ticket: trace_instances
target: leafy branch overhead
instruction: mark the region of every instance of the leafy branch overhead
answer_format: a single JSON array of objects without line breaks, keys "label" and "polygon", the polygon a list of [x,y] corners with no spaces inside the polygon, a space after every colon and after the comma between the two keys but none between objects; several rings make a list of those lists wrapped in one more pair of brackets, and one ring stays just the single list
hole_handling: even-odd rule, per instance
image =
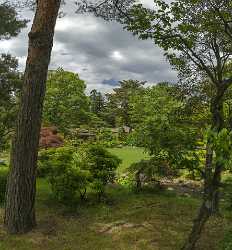
[{"label": "leafy branch overhead", "polygon": [[100,17],[108,21],[113,20],[121,21],[122,20],[126,17],[126,18],[130,18],[129,14],[128,16],[128,11],[131,7],[136,1],[134,0],[101,0],[93,1],[83,0],[79,0],[75,2],[77,6],[78,7],[76,12],[79,13],[89,12],[94,14],[95,16]]},{"label": "leafy branch overhead", "polygon": [[21,29],[25,27],[28,21],[26,20],[20,20],[16,11],[15,8],[8,4],[4,3],[5,4],[0,4],[0,40],[4,39],[8,39],[11,37],[18,35],[21,30]]},{"label": "leafy branch overhead", "polygon": [[[232,78],[225,78],[226,72],[226,65],[231,58],[232,54],[231,31],[231,21],[226,13],[231,13],[231,1],[221,1],[225,4],[219,4],[217,0],[199,1],[189,1],[183,0],[175,1],[170,4],[162,1],[156,1],[154,9],[148,9],[139,4],[133,6],[130,11],[130,19],[125,18],[124,23],[127,30],[131,31],[141,39],[151,39],[165,51],[165,55],[176,70],[180,71],[180,76],[184,76],[195,73],[195,76],[207,77],[216,85],[220,83],[231,84]],[[227,32],[225,33],[225,28]]]}]

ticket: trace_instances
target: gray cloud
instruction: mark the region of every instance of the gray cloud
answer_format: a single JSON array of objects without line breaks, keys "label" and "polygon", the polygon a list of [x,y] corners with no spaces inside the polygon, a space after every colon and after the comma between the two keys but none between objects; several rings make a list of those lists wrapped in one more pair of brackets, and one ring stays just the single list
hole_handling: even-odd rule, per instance
[{"label": "gray cloud", "polygon": [[[144,80],[151,84],[162,81],[176,81],[176,73],[172,71],[162,54],[162,51],[150,41],[143,41],[139,40],[130,33],[124,30],[122,26],[114,22],[108,23],[102,20],[89,15],[78,15],[74,13],[74,6],[66,6],[65,12],[67,12],[66,16],[57,21],[55,37],[50,67],[52,69],[59,67],[79,73],[81,78],[86,81],[88,91],[94,88],[104,91],[110,91],[115,85],[115,81],[126,79],[131,79]],[[19,58],[20,66],[23,71],[25,65],[28,41],[27,34],[30,28],[30,24],[18,37],[8,41],[0,42],[0,52],[9,52]],[[152,0],[142,0],[147,6],[152,6]],[[32,18],[32,13],[26,12],[26,18]]]}]

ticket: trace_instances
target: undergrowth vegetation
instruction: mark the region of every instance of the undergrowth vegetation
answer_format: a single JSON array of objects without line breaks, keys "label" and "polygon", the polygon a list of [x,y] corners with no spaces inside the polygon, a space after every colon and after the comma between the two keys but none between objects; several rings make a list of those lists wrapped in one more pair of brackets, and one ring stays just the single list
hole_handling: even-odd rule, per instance
[{"label": "undergrowth vegetation", "polygon": [[[100,250],[117,249],[123,250],[142,249],[147,250],[154,249],[171,250],[179,248],[186,235],[186,231],[190,228],[194,214],[200,202],[199,195],[194,198],[187,192],[179,194],[174,190],[167,190],[154,187],[145,187],[136,193],[131,187],[135,185],[134,172],[131,176],[124,173],[134,166],[140,166],[141,162],[148,161],[148,156],[137,149],[126,147],[124,151],[130,153],[123,156],[123,148],[109,150],[117,152],[117,156],[122,158],[121,166],[123,165],[116,174],[115,184],[104,185],[104,191],[107,198],[99,200],[95,189],[90,184],[94,175],[91,175],[87,166],[96,171],[96,179],[112,181],[115,177],[115,164],[119,164],[119,160],[103,148],[96,146],[92,146],[78,152],[72,147],[65,147],[56,149],[44,150],[40,151],[38,172],[42,178],[38,177],[37,183],[38,193],[36,204],[38,215],[38,228],[25,236],[7,236],[4,230],[0,227],[0,235],[1,239],[0,246],[1,250],[15,249],[20,250],[38,250],[42,248],[47,250],[58,249],[56,250],[73,249],[83,250],[88,249]],[[223,203],[223,218],[213,217],[207,225],[197,249],[202,250],[231,250],[231,229],[230,198],[227,194]],[[106,171],[107,175],[98,175],[101,166],[110,161],[113,165]],[[226,194],[230,193],[231,187],[230,173],[224,179]],[[7,168],[2,167],[0,171],[0,178],[5,175]],[[138,152],[141,152],[140,164],[138,160]],[[80,200],[82,194],[85,199]],[[88,185],[87,189],[85,194],[85,186]],[[0,213],[3,216],[3,207]],[[73,197],[78,198],[73,201]],[[60,203],[61,196],[63,200]],[[215,240],[207,240],[211,238]],[[91,165],[85,165],[95,163]]]},{"label": "undergrowth vegetation", "polygon": [[106,184],[113,183],[116,175],[115,172],[121,161],[118,157],[112,154],[100,145],[84,145],[76,150],[75,148],[66,146],[61,148],[44,150],[40,152],[39,157],[38,172],[38,176],[47,178],[50,184],[54,195],[58,200],[71,202],[75,200],[77,193],[82,200],[86,199],[87,191],[90,190],[94,190],[97,194],[99,199],[104,196]]}]

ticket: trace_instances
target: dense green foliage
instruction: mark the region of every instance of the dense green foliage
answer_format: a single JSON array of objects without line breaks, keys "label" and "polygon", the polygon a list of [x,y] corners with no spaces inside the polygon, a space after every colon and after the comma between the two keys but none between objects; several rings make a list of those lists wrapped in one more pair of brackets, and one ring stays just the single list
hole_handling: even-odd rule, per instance
[{"label": "dense green foliage", "polygon": [[26,20],[20,20],[16,11],[15,8],[10,5],[9,5],[6,0],[5,3],[2,4],[1,2],[0,7],[0,40],[4,39],[8,39],[12,37],[17,36],[21,30],[21,29],[25,27],[27,22]]},{"label": "dense green foliage", "polygon": [[99,143],[100,143],[106,147],[110,148],[113,147],[117,146],[120,142],[119,141],[117,135],[113,134],[110,128],[106,128],[104,129],[100,129],[97,135],[97,139]]},{"label": "dense green foliage", "polygon": [[87,160],[88,167],[87,165],[87,167],[91,174],[93,178],[93,180],[92,185],[94,190],[96,190],[99,195],[100,195],[104,194],[105,190],[105,186],[109,183],[113,182],[115,178],[115,172],[121,161],[119,158],[114,155],[110,153],[101,146],[95,145],[91,145],[93,146],[89,146],[85,152],[85,160]]},{"label": "dense green foliage", "polygon": [[108,93],[104,95],[100,92],[96,90],[92,90],[90,93],[90,98],[91,102],[90,109],[93,114],[97,115],[97,117],[104,121],[105,125],[111,127],[121,127],[125,126],[132,127],[130,112],[130,101],[133,97],[135,95],[143,90],[143,85],[146,83],[135,80],[122,80],[124,81],[119,81],[118,86],[114,88],[112,93]]},{"label": "dense green foliage", "polygon": [[143,85],[146,83],[135,80],[125,80],[119,82],[119,87],[113,89],[113,91],[111,94],[107,94],[107,100],[106,113],[111,114],[110,116],[111,118],[114,114],[113,122],[114,126],[125,126],[132,127],[130,112],[130,100],[137,94],[143,90]]},{"label": "dense green foliage", "polygon": [[17,107],[18,100],[18,96],[21,86],[21,77],[17,69],[18,65],[17,59],[9,55],[3,54],[0,57],[0,149],[6,148],[8,141],[9,143],[9,138],[14,129],[15,122],[18,106]]},{"label": "dense green foliage", "polygon": [[136,97],[131,104],[132,108],[132,116],[134,120],[135,127],[134,136],[136,142],[138,146],[141,146],[148,150],[155,160],[161,163],[161,162],[165,162],[174,168],[192,168],[190,162],[190,158],[195,158],[191,163],[197,165],[193,167],[198,168],[198,156],[194,152],[200,144],[203,139],[196,124],[192,124],[192,113],[185,113],[187,102],[175,96],[175,87],[165,83],[163,84],[159,84],[151,88],[146,89],[144,92]]},{"label": "dense green foliage", "polygon": [[4,202],[5,198],[6,189],[7,183],[7,178],[9,170],[8,167],[6,167],[0,166],[0,203]]},{"label": "dense green foliage", "polygon": [[93,89],[90,93],[90,109],[92,113],[100,117],[101,117],[104,111],[105,107],[105,99],[103,94],[95,89]]},{"label": "dense green foliage", "polygon": [[[13,57],[9,54],[1,54],[0,57],[0,150],[6,147],[14,127],[15,120],[17,109],[17,104],[16,106],[18,92],[21,86],[21,81],[20,76],[18,70],[17,72],[18,63],[17,59]],[[10,39],[10,38],[18,35],[22,28],[26,26],[27,21],[19,19],[16,11],[14,7],[10,6],[9,3],[5,2],[0,4],[0,40],[5,39]]]},{"label": "dense green foliage", "polygon": [[67,147],[54,148],[48,149],[44,149],[39,152],[38,161],[37,176],[40,177],[48,177],[52,172],[55,168],[60,173],[58,174],[62,174],[63,170],[65,170],[66,166],[69,165],[73,158],[74,148],[65,146]]},{"label": "dense green foliage", "polygon": [[75,200],[78,191],[81,199],[84,199],[88,188],[94,190],[100,198],[104,193],[106,185],[115,179],[115,172],[121,161],[114,155],[109,152],[101,146],[97,145],[92,145],[86,146],[86,145],[76,151],[73,147],[63,147],[55,149],[42,150],[39,155],[38,172],[38,176],[43,177],[47,177],[51,185],[54,194],[57,199],[63,201],[69,200],[70,201]]},{"label": "dense green foliage", "polygon": [[60,131],[64,133],[68,133],[71,128],[76,128],[82,124],[88,123],[89,115],[88,116],[89,108],[89,101],[87,97],[84,92],[86,87],[84,83],[77,74],[71,72],[67,72],[62,69],[58,69],[58,70],[50,72],[47,83],[47,89],[44,106],[44,112],[43,114],[44,122],[57,127]]},{"label": "dense green foliage", "polygon": [[[227,156],[230,149],[230,136],[225,129],[227,122],[225,122],[224,99],[228,90],[232,84],[232,78],[228,72],[227,66],[230,62],[232,54],[231,37],[232,32],[231,25],[231,1],[220,1],[208,0],[204,1],[196,0],[176,0],[171,2],[167,2],[163,0],[158,0],[154,2],[154,9],[145,8],[142,4],[135,4],[129,12],[130,19],[127,15],[124,21],[126,29],[132,32],[141,39],[151,39],[164,50],[164,54],[169,61],[173,68],[177,70],[179,74],[180,83],[185,84],[192,90],[192,86],[198,86],[203,82],[208,82],[211,93],[208,97],[209,99],[211,120],[209,124],[210,130],[204,143],[205,147],[205,165],[202,172],[202,177],[204,177],[204,195],[200,209],[191,231],[184,245],[181,249],[186,250],[191,250],[197,248],[196,244],[199,239],[205,224],[211,215],[219,212],[219,206],[221,182],[221,176],[229,157]],[[191,127],[180,128],[177,116],[173,125],[168,118],[159,122],[164,125],[165,130],[158,123],[153,127],[154,120],[143,130],[155,132],[148,134],[148,139],[144,141],[149,141],[153,134],[157,135],[161,130],[163,146],[158,137],[158,141],[166,150],[170,141],[174,142],[175,147],[171,147],[171,155],[167,150],[168,155],[167,159],[172,161],[172,153],[174,156],[174,161],[178,161],[183,155],[182,147],[175,151],[184,141],[183,145],[190,139],[190,149],[193,150],[192,145],[196,144],[191,141],[192,136],[188,137],[189,131],[184,131],[185,129],[189,130]],[[149,148],[153,149],[150,142]],[[227,141],[222,144],[222,140]],[[185,150],[184,154],[189,153]],[[155,127],[159,127],[158,131]],[[163,139],[167,136],[167,140]],[[179,151],[180,153],[174,154]]]}]

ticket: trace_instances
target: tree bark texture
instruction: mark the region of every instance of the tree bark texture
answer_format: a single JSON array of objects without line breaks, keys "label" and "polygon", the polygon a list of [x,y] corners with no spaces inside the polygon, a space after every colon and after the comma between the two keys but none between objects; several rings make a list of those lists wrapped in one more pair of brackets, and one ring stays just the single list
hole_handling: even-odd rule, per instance
[{"label": "tree bark texture", "polygon": [[49,62],[53,45],[54,30],[60,6],[61,0],[37,0],[37,5],[32,27],[29,35],[29,40],[28,55],[27,59],[20,105],[15,134],[12,144],[10,168],[10,173],[8,179],[5,213],[4,223],[8,232],[13,234],[16,233],[24,233],[30,231],[36,225],[35,210],[36,180],[37,157],[42,113],[42,109],[46,86],[46,82]]}]

